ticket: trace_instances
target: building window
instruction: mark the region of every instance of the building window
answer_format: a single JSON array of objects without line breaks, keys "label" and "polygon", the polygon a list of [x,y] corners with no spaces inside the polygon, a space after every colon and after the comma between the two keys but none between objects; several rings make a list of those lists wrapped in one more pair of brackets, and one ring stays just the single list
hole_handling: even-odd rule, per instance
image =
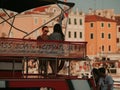
[{"label": "building window", "polygon": [[119,38],[117,38],[117,43],[119,43]]},{"label": "building window", "polygon": [[90,27],[94,27],[94,24],[92,23],[90,23]]},{"label": "building window", "polygon": [[108,25],[109,29],[111,26],[111,24],[109,22]]},{"label": "building window", "polygon": [[104,51],[104,46],[102,44],[102,51]]},{"label": "building window", "polygon": [[77,21],[75,17],[74,21],[74,25],[77,25]]},{"label": "building window", "polygon": [[98,13],[99,17],[101,14],[102,13]]},{"label": "building window", "polygon": [[111,51],[111,46],[109,44],[108,49],[108,51]]},{"label": "building window", "polygon": [[74,33],[74,38],[76,38],[77,37],[77,33],[75,31]]},{"label": "building window", "polygon": [[68,22],[70,25],[71,23],[71,19],[69,17]]},{"label": "building window", "polygon": [[14,33],[12,32],[10,32],[10,37],[13,38],[14,37]]},{"label": "building window", "polygon": [[71,38],[71,32],[69,30],[68,35],[68,37]]},{"label": "building window", "polygon": [[94,37],[93,33],[90,34],[90,39],[93,39]]},{"label": "building window", "polygon": [[108,39],[111,39],[111,34],[108,34]]},{"label": "building window", "polygon": [[104,38],[104,33],[101,33],[101,38]]},{"label": "building window", "polygon": [[6,37],[8,35],[4,32],[2,32],[1,35],[1,37]]},{"label": "building window", "polygon": [[43,20],[43,23],[46,23],[46,20]]},{"label": "building window", "polygon": [[101,23],[101,27],[104,27],[104,23]]},{"label": "building window", "polygon": [[0,24],[2,25],[3,27],[5,23],[4,22]]},{"label": "building window", "polygon": [[82,25],[82,19],[80,19],[80,25]]},{"label": "building window", "polygon": [[38,24],[38,18],[34,18],[34,24]]},{"label": "building window", "polygon": [[82,38],[82,32],[80,32],[80,38]]},{"label": "building window", "polygon": [[34,32],[34,33],[35,39],[37,35],[38,37],[39,32],[38,34],[38,30]]},{"label": "building window", "polygon": [[118,32],[120,32],[120,27],[119,27],[118,31],[119,30]]},{"label": "building window", "polygon": [[54,13],[57,12],[56,8],[53,8],[53,11]]},{"label": "building window", "polygon": [[13,23],[13,20],[10,19],[10,23]]},{"label": "building window", "polygon": [[54,22],[52,22],[52,26],[54,26]]}]

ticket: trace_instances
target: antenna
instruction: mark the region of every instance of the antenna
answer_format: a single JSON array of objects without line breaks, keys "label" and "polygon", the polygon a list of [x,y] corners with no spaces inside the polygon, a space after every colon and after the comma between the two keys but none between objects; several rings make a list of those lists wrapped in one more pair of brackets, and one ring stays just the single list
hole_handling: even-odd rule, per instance
[{"label": "antenna", "polygon": [[96,0],[94,0],[94,9],[95,7],[94,11],[94,15],[96,12]]}]

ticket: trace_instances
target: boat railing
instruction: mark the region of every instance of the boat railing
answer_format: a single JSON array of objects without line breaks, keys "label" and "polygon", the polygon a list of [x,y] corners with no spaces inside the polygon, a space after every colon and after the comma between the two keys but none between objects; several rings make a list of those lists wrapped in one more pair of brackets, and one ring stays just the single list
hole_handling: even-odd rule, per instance
[{"label": "boat railing", "polygon": [[[55,59],[57,63],[57,60],[59,60],[67,62],[69,64],[67,67],[67,71],[66,75],[69,76],[73,76],[69,73],[71,72],[70,69],[72,65],[70,67],[70,62],[73,60],[77,61],[86,60],[86,42],[73,42],[63,41],[65,42],[59,41],[45,41],[39,42],[35,40],[31,39],[27,39],[9,38],[0,38],[0,62],[2,63],[1,68],[1,70],[0,70],[3,74],[0,75],[0,78],[24,78],[35,77],[42,78],[38,76],[40,76],[39,69],[39,62],[40,62],[43,57],[44,59],[49,61],[50,60]],[[32,68],[29,65],[32,60],[34,62],[31,62],[37,65]],[[32,70],[29,70],[30,69]],[[9,71],[11,72],[8,72]]]},{"label": "boat railing", "polygon": [[10,57],[8,56],[13,57],[11,56],[16,57],[43,57],[50,58],[48,57],[67,58],[77,58],[75,59],[84,58],[86,55],[86,42],[71,42],[63,41],[65,42],[59,41],[60,42],[54,41],[47,41],[37,42],[36,40],[28,39],[21,39],[5,38],[0,38],[0,58],[1,56],[6,57]]}]

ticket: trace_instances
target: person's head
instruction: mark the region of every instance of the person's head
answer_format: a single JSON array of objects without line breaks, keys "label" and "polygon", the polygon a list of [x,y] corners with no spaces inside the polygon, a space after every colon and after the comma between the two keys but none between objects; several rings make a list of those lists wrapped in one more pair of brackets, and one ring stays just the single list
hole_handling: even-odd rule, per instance
[{"label": "person's head", "polygon": [[63,38],[64,41],[64,35],[62,31],[62,26],[58,23],[54,25],[53,32],[56,32],[61,34]]},{"label": "person's head", "polygon": [[98,69],[94,68],[92,70],[92,74],[97,75],[99,75]]},{"label": "person's head", "polygon": [[99,71],[100,76],[103,76],[103,78],[106,74],[106,69],[103,67],[102,67],[98,69]]},{"label": "person's head", "polygon": [[48,35],[46,34],[50,31],[49,30],[47,26],[43,26],[42,29],[43,36],[44,35]]},{"label": "person's head", "polygon": [[53,29],[55,33],[56,32],[61,33],[62,32],[62,28],[60,24],[55,24]]}]

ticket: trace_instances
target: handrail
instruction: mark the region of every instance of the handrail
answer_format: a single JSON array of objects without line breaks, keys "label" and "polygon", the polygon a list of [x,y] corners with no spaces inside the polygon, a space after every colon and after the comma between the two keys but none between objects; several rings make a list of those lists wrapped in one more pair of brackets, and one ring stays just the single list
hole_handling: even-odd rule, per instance
[{"label": "handrail", "polygon": [[86,44],[88,43],[84,42],[75,42],[59,41],[45,41],[39,42],[36,40],[26,39],[22,39],[0,38],[0,57],[8,56],[9,57],[17,57],[15,56],[20,57],[44,57],[48,58],[52,57],[59,58],[66,58],[73,59],[71,58],[81,59],[85,58],[86,54]]}]

